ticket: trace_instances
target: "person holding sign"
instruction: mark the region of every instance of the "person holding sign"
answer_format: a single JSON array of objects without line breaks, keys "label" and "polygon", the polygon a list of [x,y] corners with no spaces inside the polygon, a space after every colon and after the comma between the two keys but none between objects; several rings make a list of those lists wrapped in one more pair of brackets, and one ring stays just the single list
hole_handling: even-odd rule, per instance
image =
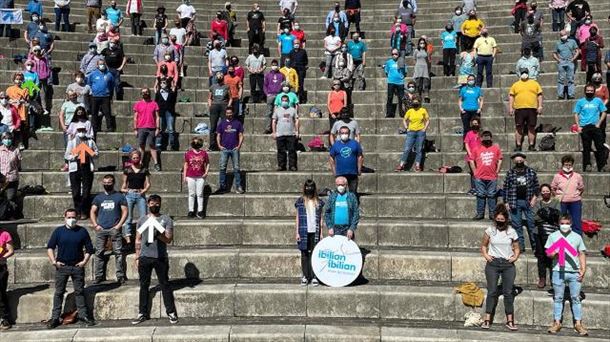
[{"label": "person holding sign", "polygon": [[301,252],[301,263],[302,273],[301,286],[305,286],[309,283],[317,287],[319,283],[313,272],[311,260],[313,250],[316,245],[322,238],[322,213],[324,206],[324,201],[318,198],[316,183],[313,180],[309,179],[304,182],[302,196],[297,199],[295,203],[295,207],[297,211],[296,218],[296,239],[298,247]]},{"label": "person holding sign", "polygon": [[567,284],[570,293],[572,314],[575,323],[574,328],[577,333],[582,336],[589,335],[582,323],[582,308],[580,296],[580,292],[582,284],[586,271],[586,248],[581,236],[572,230],[572,218],[568,215],[564,215],[560,218],[559,225],[559,230],[550,235],[545,245],[547,255],[553,259],[552,283],[554,292],[554,302],[553,313],[554,321],[552,325],[548,330],[548,333],[555,334],[559,332],[562,328],[561,323],[564,306],[564,292]]},{"label": "person holding sign", "polygon": [[98,149],[95,141],[87,135],[87,128],[84,124],[80,124],[75,127],[77,134],[68,141],[64,158],[68,163],[68,167],[71,190],[74,206],[81,219],[87,219],[89,211],[87,207],[94,176],[94,159],[98,157]]},{"label": "person holding sign", "polygon": [[359,205],[356,195],[352,192],[348,191],[348,182],[345,177],[341,176],[336,178],[336,190],[331,192],[329,196],[327,205],[325,211],[325,222],[328,229],[328,235],[332,237],[336,234],[345,236],[349,239],[353,239],[360,218],[359,213]]},{"label": "person holding sign", "polygon": [[[169,271],[169,264],[167,250],[167,244],[171,244],[173,240],[173,220],[167,215],[160,213],[161,205],[161,196],[154,194],[149,196],[147,202],[149,213],[147,216],[142,217],[138,220],[135,247],[135,264],[138,270],[140,287],[139,294],[139,313],[135,320],[132,321],[133,326],[139,324],[149,319],[149,290],[152,272],[154,268],[161,289],[164,305],[171,324],[176,324],[178,320],[175,306],[173,293],[170,287],[168,275]],[[148,231],[153,230],[152,234]]]}]

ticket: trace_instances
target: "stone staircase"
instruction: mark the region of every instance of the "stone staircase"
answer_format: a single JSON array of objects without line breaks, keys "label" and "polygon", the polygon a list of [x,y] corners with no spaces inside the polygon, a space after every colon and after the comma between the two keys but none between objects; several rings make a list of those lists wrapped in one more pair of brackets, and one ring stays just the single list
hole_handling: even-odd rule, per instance
[{"label": "stone staircase", "polygon": [[[52,230],[61,223],[62,210],[73,205],[64,173],[58,171],[63,164],[64,142],[60,132],[40,132],[24,154],[21,185],[42,184],[51,194],[24,198],[24,215],[37,222],[7,226],[20,248],[10,262],[9,296],[17,325],[14,332],[0,334],[16,340],[99,341],[111,335],[132,340],[161,341],[213,340],[218,341],[425,341],[552,340],[543,334],[552,319],[552,298],[537,288],[536,260],[530,250],[517,261],[517,284],[525,289],[516,299],[516,322],[522,330],[518,334],[498,333],[505,316],[500,302],[493,332],[485,332],[461,327],[467,309],[452,289],[461,282],[474,281],[484,288],[484,261],[477,249],[487,222],[473,222],[475,198],[467,195],[469,174],[439,174],[433,170],[442,165],[464,165],[457,102],[456,77],[443,77],[437,62],[441,55],[438,36],[457,1],[420,0],[416,32],[433,38],[435,50],[430,104],[426,104],[432,119],[428,135],[441,151],[427,154],[424,173],[391,172],[401,156],[404,136],[398,134],[400,118],[384,119],[386,90],[383,70],[374,66],[383,64],[388,57],[387,30],[398,1],[364,2],[362,25],[368,44],[367,90],[353,94],[355,117],[361,125],[365,164],[377,172],[363,175],[360,182],[362,219],[356,239],[365,254],[362,281],[348,288],[299,287],[300,257],[293,240],[294,203],[304,179],[313,178],[321,189],[334,183],[327,165],[327,153],[300,152],[298,172],[273,172],[276,165],[275,143],[264,131],[265,104],[248,104],[250,115],[245,121],[246,137],[240,161],[247,194],[205,195],[206,220],[186,220],[186,189],[180,180],[183,152],[163,151],[160,157],[164,172],[152,173],[152,192],[163,196],[163,211],[176,219],[175,240],[170,249],[170,278],[173,282],[180,325],[168,328],[160,295],[153,296],[151,318],[159,318],[136,328],[122,327],[137,314],[137,277],[132,254],[127,258],[129,283],[119,288],[111,283],[87,287],[88,304],[100,325],[92,329],[61,329],[41,332],[39,322],[50,317],[54,271],[43,250]],[[509,155],[513,145],[513,118],[506,116],[508,89],[517,77],[510,74],[520,54],[520,37],[509,31],[511,0],[479,0],[479,13],[502,50],[494,63],[494,88],[486,89],[483,128],[491,130],[505,153],[504,171],[510,167]],[[134,88],[125,88],[125,101],[113,101],[118,133],[98,133],[100,156],[97,166],[120,165],[120,145],[136,142],[129,129],[132,118],[131,107],[138,98],[140,87],[152,86],[155,68],[152,58],[153,46],[143,45],[144,37],[131,37],[127,18],[122,38],[126,54],[136,62],[126,66],[122,80]],[[528,164],[539,172],[540,182],[550,182],[562,155],[570,151],[580,164],[580,137],[570,133],[572,101],[557,101],[555,96],[556,68],[551,56],[557,35],[550,30],[550,10],[541,6],[545,12],[544,37],[545,58],[540,79],[546,95],[542,122],[563,127],[556,140],[557,152],[528,152]],[[322,57],[323,22],[332,2],[303,0],[297,16],[306,33],[310,67],[307,74],[308,103],[302,106],[301,131],[305,142],[329,128],[327,118],[313,119],[306,116],[311,105],[324,109],[330,81],[317,79],[322,75],[317,66]],[[594,339],[610,339],[610,264],[597,253],[610,238],[606,228],[597,237],[585,239],[589,252],[587,276],[585,282],[584,321]],[[194,115],[207,112],[207,60],[202,57],[202,47],[186,48],[187,75],[182,94],[192,101],[177,105],[181,147],[187,147],[192,127],[208,120]],[[92,35],[85,33],[85,10],[73,5],[69,19],[76,24],[76,32],[59,32],[52,64],[61,68],[60,85],[55,87],[52,124],[57,129],[57,116],[65,88],[78,66],[77,55],[84,50]],[[610,192],[609,173],[585,173],[586,191],[583,217],[610,223],[602,197]],[[0,53],[7,58],[0,61],[0,88],[5,88],[17,67],[9,57],[25,51],[24,40],[1,40]],[[225,2],[218,0],[193,0],[200,32],[207,32],[210,20]],[[278,57],[272,33],[279,13],[276,0],[259,1],[268,21],[267,43],[273,57]],[[237,55],[243,64],[248,51],[243,21],[251,3],[233,4],[240,21],[237,32],[243,47],[228,49],[229,55]],[[217,188],[218,153],[211,152],[211,173],[207,181],[213,191]],[[157,4],[145,1],[143,19],[150,23]],[[590,2],[597,18],[608,8],[604,1]],[[578,94],[582,94],[584,73],[577,73]],[[610,37],[610,27],[600,20],[600,33]],[[179,4],[173,0],[165,4],[170,15]],[[114,262],[108,264],[108,280],[114,279]],[[54,11],[46,2],[44,11],[48,18]],[[92,264],[87,267],[87,280],[92,280]],[[573,336],[567,326],[560,335]],[[25,7],[26,0],[17,0],[17,7]],[[245,79],[245,93],[249,93],[249,81]],[[145,29],[144,36],[152,36],[151,29]],[[92,192],[100,191],[97,180]],[[565,322],[572,316],[566,309]],[[97,172],[98,179],[106,172]]]}]

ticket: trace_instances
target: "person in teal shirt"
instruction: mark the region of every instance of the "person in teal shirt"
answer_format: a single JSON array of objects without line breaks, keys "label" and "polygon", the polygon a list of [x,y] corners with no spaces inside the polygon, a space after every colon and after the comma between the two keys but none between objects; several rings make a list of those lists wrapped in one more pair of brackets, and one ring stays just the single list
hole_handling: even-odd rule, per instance
[{"label": "person in teal shirt", "polygon": [[384,65],[384,70],[387,77],[387,91],[386,118],[395,117],[395,109],[392,102],[394,94],[397,96],[398,100],[399,113],[404,113],[402,100],[404,96],[404,80],[407,68],[405,64],[399,62],[399,53],[398,49],[392,49],[392,58],[388,59]]},{"label": "person in teal shirt", "polygon": [[368,49],[366,44],[361,38],[358,32],[354,32],[352,36],[352,41],[348,42],[347,47],[347,52],[352,56],[353,64],[353,77],[355,81],[354,88],[361,90],[365,90],[366,84],[364,73],[364,68],[366,65],[366,53]]},{"label": "person in teal shirt", "polygon": [[123,16],[122,12],[117,6],[116,0],[112,0],[110,3],[110,7],[107,7],[105,10],[106,15],[111,24],[115,27],[119,27],[122,25],[123,21]]},{"label": "person in teal shirt", "polygon": [[27,5],[26,10],[28,12],[29,12],[31,16],[32,14],[37,13],[41,18],[43,15],[43,11],[42,2],[38,0],[30,0]]},{"label": "person in teal shirt", "polygon": [[288,96],[289,106],[292,107],[299,109],[297,107],[299,104],[299,100],[297,94],[292,91],[291,90],[290,85],[286,82],[285,81],[282,85],[282,92],[278,93],[275,98],[274,102],[274,106],[278,107],[281,106],[281,102],[282,96]]},{"label": "person in teal shirt", "polygon": [[457,45],[457,34],[454,29],[453,24],[450,23],[445,26],[445,31],[441,33],[440,38],[442,42],[443,54],[443,62],[444,76],[455,76],[456,63]]},{"label": "person in teal shirt", "polygon": [[285,66],[285,59],[288,58],[293,49],[294,43],[296,37],[290,33],[288,28],[284,28],[283,32],[279,35],[277,39],[278,45],[278,53],[281,55],[280,66],[283,67]]}]

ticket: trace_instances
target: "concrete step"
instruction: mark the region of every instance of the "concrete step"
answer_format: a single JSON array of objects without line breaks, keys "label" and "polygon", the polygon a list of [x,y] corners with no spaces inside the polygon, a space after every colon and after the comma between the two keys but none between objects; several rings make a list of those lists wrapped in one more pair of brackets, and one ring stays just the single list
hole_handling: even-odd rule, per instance
[{"label": "concrete step", "polygon": [[[438,323],[461,321],[468,309],[462,303],[461,296],[454,293],[450,286],[367,285],[343,288],[303,287],[296,284],[202,284],[197,282],[174,283],[174,293],[178,315],[184,318],[209,318],[226,319],[234,317],[257,318],[273,317],[312,318],[363,318],[376,320],[393,319],[434,321]],[[133,319],[137,313],[138,288],[130,285],[117,288],[111,285],[90,286],[85,292],[96,320]],[[39,285],[12,290],[18,295],[10,295],[17,323],[32,323],[47,319],[51,310],[52,290]],[[547,326],[552,318],[552,300],[544,291],[526,290],[514,299],[517,324]],[[584,319],[590,329],[608,329],[607,320],[610,300],[609,295],[594,294],[588,293],[583,305]],[[151,318],[165,317],[159,294],[152,297]],[[496,322],[504,321],[502,305],[500,300]],[[564,322],[571,322],[570,310],[565,309]],[[16,300],[20,304],[15,310]],[[68,304],[66,310],[74,306]],[[422,308],[422,302],[427,306]]]}]

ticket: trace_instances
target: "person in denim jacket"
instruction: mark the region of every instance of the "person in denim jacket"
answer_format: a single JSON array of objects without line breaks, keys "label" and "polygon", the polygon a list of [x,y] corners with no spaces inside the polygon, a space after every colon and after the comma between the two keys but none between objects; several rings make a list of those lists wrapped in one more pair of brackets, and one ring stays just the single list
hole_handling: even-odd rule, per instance
[{"label": "person in denim jacket", "polygon": [[315,277],[312,267],[311,261],[313,249],[323,236],[322,231],[322,220],[323,210],[325,202],[318,198],[316,183],[313,180],[307,179],[303,186],[302,196],[297,199],[295,203],[296,212],[296,240],[298,248],[301,252],[301,263],[302,273],[301,286],[305,286],[310,283],[314,286],[318,286],[319,282]]},{"label": "person in denim jacket", "polygon": [[347,179],[344,177],[337,177],[335,181],[338,190],[332,192],[329,196],[327,205],[325,211],[325,223],[328,228],[328,235],[332,237],[336,234],[345,236],[349,239],[352,239],[360,218],[359,213],[359,206],[357,198],[355,194],[348,191],[347,184]]}]

